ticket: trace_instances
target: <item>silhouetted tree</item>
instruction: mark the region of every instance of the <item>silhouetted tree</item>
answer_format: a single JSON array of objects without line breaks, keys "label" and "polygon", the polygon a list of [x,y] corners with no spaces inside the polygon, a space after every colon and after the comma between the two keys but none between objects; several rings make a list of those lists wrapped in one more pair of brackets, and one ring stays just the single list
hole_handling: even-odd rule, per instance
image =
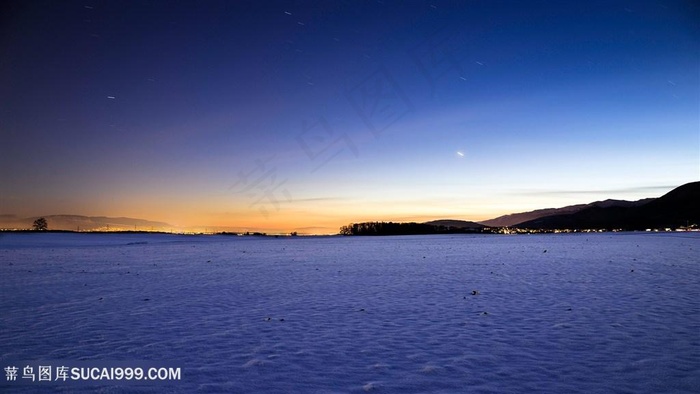
[{"label": "silhouetted tree", "polygon": [[38,231],[44,231],[48,229],[48,224],[46,219],[42,217],[40,217],[33,222],[33,230]]}]

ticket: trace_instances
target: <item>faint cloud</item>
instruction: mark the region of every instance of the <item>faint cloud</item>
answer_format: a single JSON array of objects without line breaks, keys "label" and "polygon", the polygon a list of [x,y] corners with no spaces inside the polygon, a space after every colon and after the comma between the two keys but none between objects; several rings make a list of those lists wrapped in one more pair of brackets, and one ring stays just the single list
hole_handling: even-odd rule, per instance
[{"label": "faint cloud", "polygon": [[340,201],[347,200],[347,198],[337,197],[319,197],[315,198],[310,198],[296,199],[293,201],[298,203],[302,202],[319,202],[336,201]]},{"label": "faint cloud", "polygon": [[614,189],[577,190],[525,190],[515,191],[510,194],[521,195],[533,195],[546,196],[569,195],[590,195],[613,194],[636,194],[658,192],[664,193],[674,189],[678,185],[667,185],[665,186],[644,186],[624,188]]}]

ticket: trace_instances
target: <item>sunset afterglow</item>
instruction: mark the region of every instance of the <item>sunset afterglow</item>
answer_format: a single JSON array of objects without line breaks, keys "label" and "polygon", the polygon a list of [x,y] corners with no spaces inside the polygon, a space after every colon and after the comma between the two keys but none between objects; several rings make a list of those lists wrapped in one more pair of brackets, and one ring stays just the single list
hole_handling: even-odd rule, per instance
[{"label": "sunset afterglow", "polygon": [[213,1],[180,3],[104,1],[62,2],[13,2],[3,13],[0,71],[0,133],[0,214],[22,217],[63,214],[137,218],[167,223],[170,229],[335,233],[344,223],[376,220],[421,221],[446,218],[479,221],[509,213],[613,198],[631,200],[659,196],[677,186],[700,179],[699,96],[700,32],[698,7],[690,2],[422,2],[261,2]]}]

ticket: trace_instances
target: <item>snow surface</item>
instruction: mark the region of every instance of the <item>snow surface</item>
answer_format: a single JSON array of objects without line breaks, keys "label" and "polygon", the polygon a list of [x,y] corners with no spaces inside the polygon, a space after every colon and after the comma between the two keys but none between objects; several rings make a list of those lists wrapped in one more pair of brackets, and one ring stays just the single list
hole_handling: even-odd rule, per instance
[{"label": "snow surface", "polygon": [[0,363],[21,367],[25,360],[54,360],[53,365],[99,360],[144,361],[183,368],[181,381],[134,383],[102,382],[86,386],[70,382],[21,384],[0,379],[0,392],[129,392],[340,393],[349,392],[406,393],[594,393],[699,393],[700,383],[700,233],[638,233],[498,236],[484,235],[377,237],[308,237],[276,238],[126,234],[4,234],[0,235]]}]

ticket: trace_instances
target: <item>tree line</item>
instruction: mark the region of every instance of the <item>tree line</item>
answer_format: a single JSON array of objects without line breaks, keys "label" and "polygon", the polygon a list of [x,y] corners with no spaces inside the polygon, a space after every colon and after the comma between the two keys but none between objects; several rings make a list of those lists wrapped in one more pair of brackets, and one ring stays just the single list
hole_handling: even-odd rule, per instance
[{"label": "tree line", "polygon": [[470,233],[481,232],[481,230],[476,229],[452,227],[433,225],[429,224],[412,222],[406,223],[384,222],[364,222],[362,223],[353,223],[341,227],[339,233],[342,235],[413,235],[436,234]]}]

